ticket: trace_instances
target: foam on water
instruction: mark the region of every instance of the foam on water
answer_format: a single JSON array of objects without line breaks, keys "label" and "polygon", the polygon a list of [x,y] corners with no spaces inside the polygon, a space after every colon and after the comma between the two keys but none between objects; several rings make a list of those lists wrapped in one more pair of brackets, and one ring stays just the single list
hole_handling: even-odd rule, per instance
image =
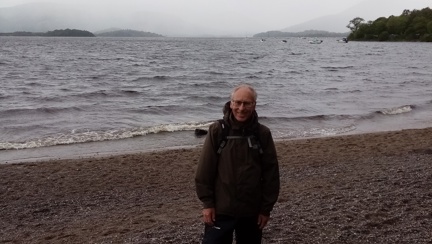
[{"label": "foam on water", "polygon": [[385,115],[394,115],[406,113],[411,112],[413,110],[414,106],[410,105],[407,105],[403,106],[394,108],[386,109],[379,111],[379,113],[381,113]]},{"label": "foam on water", "polygon": [[174,124],[160,125],[147,128],[137,128],[129,130],[126,129],[122,130],[94,131],[78,132],[74,130],[67,134],[62,134],[41,138],[34,139],[23,142],[0,142],[0,150],[17,149],[23,149],[43,147],[81,143],[127,139],[140,136],[145,136],[149,134],[157,134],[167,132],[192,131],[199,128],[207,128],[210,124],[210,122],[205,122],[203,123],[196,123]]}]

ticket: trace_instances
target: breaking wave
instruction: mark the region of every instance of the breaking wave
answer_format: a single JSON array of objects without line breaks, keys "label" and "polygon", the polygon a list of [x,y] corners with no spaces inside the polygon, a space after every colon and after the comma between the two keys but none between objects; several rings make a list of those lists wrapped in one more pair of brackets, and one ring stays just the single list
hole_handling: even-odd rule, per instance
[{"label": "breaking wave", "polygon": [[410,105],[406,105],[402,106],[393,108],[385,109],[376,112],[385,115],[395,115],[407,113],[412,111],[415,107],[416,106]]},{"label": "breaking wave", "polygon": [[54,136],[50,136],[31,140],[23,142],[0,142],[0,150],[20,149],[24,149],[44,147],[73,144],[80,143],[95,142],[126,139],[136,137],[167,132],[191,131],[200,128],[204,128],[209,126],[212,122],[205,122],[201,123],[184,123],[160,125],[146,128],[138,128],[117,130],[99,131],[73,131],[69,133],[58,134]]}]

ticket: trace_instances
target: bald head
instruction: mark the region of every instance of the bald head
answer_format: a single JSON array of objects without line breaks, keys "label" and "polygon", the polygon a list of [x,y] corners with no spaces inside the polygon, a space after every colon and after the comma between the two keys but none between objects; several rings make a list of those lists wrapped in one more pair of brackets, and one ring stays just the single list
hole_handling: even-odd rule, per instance
[{"label": "bald head", "polygon": [[253,87],[247,84],[242,84],[234,88],[231,94],[231,100],[232,100],[234,95],[237,91],[243,89],[241,90],[245,89],[249,91],[251,95],[254,102],[256,102],[257,98],[257,93]]}]

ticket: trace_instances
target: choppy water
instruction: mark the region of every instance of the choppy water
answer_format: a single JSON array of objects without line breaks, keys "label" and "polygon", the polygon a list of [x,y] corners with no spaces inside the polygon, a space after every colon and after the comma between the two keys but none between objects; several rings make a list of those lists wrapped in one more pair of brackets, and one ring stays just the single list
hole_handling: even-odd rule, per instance
[{"label": "choppy water", "polygon": [[75,145],[74,154],[97,152],[103,148],[108,151],[117,150],[144,150],[168,147],[197,145],[202,142],[202,138],[195,138],[192,131],[196,128],[206,128],[209,123],[222,116],[221,110],[224,103],[228,100],[231,89],[240,82],[246,82],[255,86],[258,92],[257,110],[262,122],[271,128],[276,139],[296,138],[412,128],[428,127],[432,125],[432,47],[430,43],[392,43],[362,42],[338,43],[334,38],[328,38],[320,45],[309,44],[307,39],[291,38],[285,43],[280,39],[268,39],[263,42],[254,38],[53,38],[27,37],[0,37],[0,159],[6,160],[43,148],[59,145]]}]

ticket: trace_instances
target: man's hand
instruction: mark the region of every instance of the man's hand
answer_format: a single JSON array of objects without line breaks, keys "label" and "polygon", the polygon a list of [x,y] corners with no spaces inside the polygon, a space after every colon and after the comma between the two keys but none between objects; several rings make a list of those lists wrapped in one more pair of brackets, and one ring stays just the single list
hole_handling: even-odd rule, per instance
[{"label": "man's hand", "polygon": [[258,217],[258,222],[257,224],[259,225],[259,229],[261,229],[262,230],[267,224],[270,218],[270,216],[268,216],[260,214]]},{"label": "man's hand", "polygon": [[206,208],[202,210],[203,218],[204,223],[208,225],[212,226],[214,225],[215,217],[215,208]]}]

